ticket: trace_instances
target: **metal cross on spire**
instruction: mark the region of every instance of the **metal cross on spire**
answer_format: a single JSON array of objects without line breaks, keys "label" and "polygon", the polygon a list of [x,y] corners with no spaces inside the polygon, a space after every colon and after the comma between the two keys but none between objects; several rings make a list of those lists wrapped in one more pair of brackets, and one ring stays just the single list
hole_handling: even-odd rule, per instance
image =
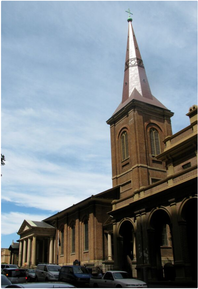
[{"label": "metal cross on spire", "polygon": [[132,17],[129,15],[133,15],[133,13],[131,13],[129,7],[127,11],[124,11],[128,13],[128,20],[132,20]]}]

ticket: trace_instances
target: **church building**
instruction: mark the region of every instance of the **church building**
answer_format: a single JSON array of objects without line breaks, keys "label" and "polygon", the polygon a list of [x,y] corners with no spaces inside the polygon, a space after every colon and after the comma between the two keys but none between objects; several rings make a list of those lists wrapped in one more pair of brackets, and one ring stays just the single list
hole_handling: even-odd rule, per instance
[{"label": "church building", "polygon": [[99,267],[105,271],[109,269],[127,270],[133,277],[149,282],[165,280],[183,282],[197,280],[197,106],[193,105],[187,114],[191,124],[175,134],[172,134],[171,121],[173,113],[152,95],[144,65],[133,28],[132,18],[128,17],[128,33],[123,86],[121,101],[114,113],[106,122],[110,126],[111,142],[112,174],[112,188],[92,196],[40,222],[25,220],[18,231],[20,236],[19,245],[19,265],[35,266],[40,262],[68,265],[77,262],[88,267]]}]

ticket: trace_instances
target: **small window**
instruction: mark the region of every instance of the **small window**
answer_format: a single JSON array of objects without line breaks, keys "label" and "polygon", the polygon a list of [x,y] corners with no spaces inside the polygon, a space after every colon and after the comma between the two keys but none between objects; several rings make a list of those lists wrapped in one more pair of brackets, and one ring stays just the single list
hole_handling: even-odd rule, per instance
[{"label": "small window", "polygon": [[153,128],[151,128],[150,131],[150,137],[151,149],[151,153],[154,157],[155,156],[159,154],[160,154],[160,143],[159,134],[157,130]]},{"label": "small window", "polygon": [[159,181],[160,181],[160,179],[152,178],[151,179],[151,184],[153,184]]},{"label": "small window", "polygon": [[86,252],[89,248],[89,244],[88,240],[89,242],[88,237],[88,221],[87,218],[84,222],[84,250],[86,250]]},{"label": "small window", "polygon": [[121,146],[122,160],[126,160],[124,159],[128,158],[128,135],[126,131],[124,131],[121,135]]},{"label": "small window", "polygon": [[181,167],[184,169],[190,168],[191,167],[191,163],[189,162],[185,164]]}]

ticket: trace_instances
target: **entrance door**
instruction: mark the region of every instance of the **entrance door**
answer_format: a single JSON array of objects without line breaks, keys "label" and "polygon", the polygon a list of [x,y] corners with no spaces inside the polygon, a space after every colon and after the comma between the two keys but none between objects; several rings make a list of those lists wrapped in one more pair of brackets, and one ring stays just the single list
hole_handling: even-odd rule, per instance
[{"label": "entrance door", "polygon": [[130,275],[132,275],[132,269],[133,251],[133,247],[134,231],[133,226],[130,221],[126,221],[124,222],[123,222],[120,228],[119,234],[121,237],[121,252],[120,256],[121,260],[121,269],[126,271],[129,272]]}]

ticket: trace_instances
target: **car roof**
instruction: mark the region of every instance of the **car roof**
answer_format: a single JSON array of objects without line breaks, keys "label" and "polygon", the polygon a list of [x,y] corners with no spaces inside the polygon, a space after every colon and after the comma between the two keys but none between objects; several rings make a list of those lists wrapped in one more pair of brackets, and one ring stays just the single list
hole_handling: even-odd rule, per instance
[{"label": "car roof", "polygon": [[3,270],[10,271],[22,271],[23,269],[23,271],[27,269],[14,268],[3,268]]},{"label": "car roof", "polygon": [[64,282],[31,282],[29,283],[19,283],[10,285],[5,288],[9,288],[39,288],[74,288],[76,287],[68,283]]},{"label": "car roof", "polygon": [[127,273],[128,275],[128,272],[126,271],[114,270],[110,270],[106,272],[107,274],[107,272],[114,273]]},{"label": "car roof", "polygon": [[83,267],[85,266],[77,265],[65,265],[63,266],[61,267]]}]

